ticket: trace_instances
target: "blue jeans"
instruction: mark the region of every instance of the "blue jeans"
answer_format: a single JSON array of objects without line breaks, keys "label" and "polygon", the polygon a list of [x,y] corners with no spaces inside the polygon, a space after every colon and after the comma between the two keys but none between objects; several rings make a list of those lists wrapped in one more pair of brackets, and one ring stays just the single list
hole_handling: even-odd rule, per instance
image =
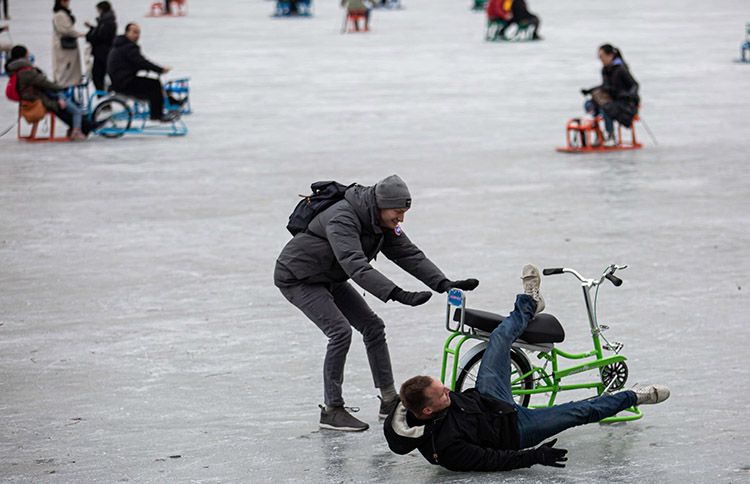
[{"label": "blue jeans", "polygon": [[482,360],[478,374],[476,387],[480,393],[511,403],[517,410],[517,421],[521,448],[533,447],[550,437],[572,427],[600,421],[636,404],[636,395],[631,390],[553,406],[548,408],[534,409],[525,408],[515,403],[510,386],[511,368],[510,352],[512,343],[524,332],[529,320],[533,318],[536,304],[530,296],[522,294],[517,296],[514,309],[511,313],[491,334],[488,347]]},{"label": "blue jeans", "polygon": [[69,98],[65,100],[66,106],[64,110],[70,114],[72,118],[72,128],[77,129],[81,129],[82,120],[83,112],[82,108],[75,103],[72,99]]},{"label": "blue jeans", "polygon": [[606,112],[597,105],[590,99],[584,103],[584,107],[585,111],[593,116],[601,115],[603,119],[605,126],[606,133],[609,135],[613,134],[614,130],[614,122],[612,118],[606,114]]},{"label": "blue jeans", "polygon": [[71,120],[71,128],[76,129],[81,129],[83,113],[83,109],[75,101],[71,93],[64,91],[56,92],[48,90],[47,95],[55,100],[62,99],[65,101],[66,107],[60,111],[68,114]]}]

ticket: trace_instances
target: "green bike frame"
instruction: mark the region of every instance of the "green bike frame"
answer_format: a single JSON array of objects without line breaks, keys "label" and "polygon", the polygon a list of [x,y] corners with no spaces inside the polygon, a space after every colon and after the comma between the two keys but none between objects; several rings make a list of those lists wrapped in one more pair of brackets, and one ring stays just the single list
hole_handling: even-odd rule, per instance
[{"label": "green bike frame", "polygon": [[[618,343],[611,345],[605,338],[606,346],[601,346],[602,330],[607,328],[599,325],[590,293],[591,289],[601,284],[605,276],[597,280],[585,279],[572,269],[561,269],[562,272],[573,273],[582,283],[585,304],[592,336],[593,350],[582,353],[569,353],[557,348],[552,344],[543,345],[513,344],[517,348],[521,347],[537,353],[537,357],[545,362],[543,366],[530,364],[531,369],[523,374],[514,371],[511,377],[512,394],[520,395],[550,394],[546,404],[532,406],[532,408],[548,407],[554,405],[559,392],[586,389],[595,390],[597,396],[608,390],[602,380],[601,372],[603,367],[626,361],[626,357],[618,353],[623,347]],[[469,350],[471,355],[485,348],[490,335],[464,325],[466,297],[462,291],[450,290],[446,312],[446,328],[450,333],[443,346],[441,373],[441,379],[451,390],[455,390],[462,350],[465,344],[471,340],[480,342]],[[612,423],[636,420],[642,418],[643,414],[637,407],[630,407],[618,415],[604,419],[601,423]],[[596,379],[586,382],[570,384],[562,383],[566,377],[596,370]],[[451,315],[457,308],[461,309],[460,320],[457,326],[451,327]],[[578,361],[578,363],[561,369],[560,362],[564,360]],[[529,389],[524,388],[523,383],[530,376],[534,382],[533,388]],[[604,274],[611,274],[620,267],[610,266]],[[604,349],[611,351],[615,354],[604,356]],[[551,372],[547,369],[551,365]]]}]

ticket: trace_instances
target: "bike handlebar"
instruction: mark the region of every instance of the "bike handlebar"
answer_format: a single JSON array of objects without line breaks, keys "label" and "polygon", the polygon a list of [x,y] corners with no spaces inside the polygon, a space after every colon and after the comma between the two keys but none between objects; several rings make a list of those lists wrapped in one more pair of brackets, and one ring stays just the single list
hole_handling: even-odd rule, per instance
[{"label": "bike handlebar", "polygon": [[562,268],[544,268],[542,272],[545,276],[558,274],[562,274],[564,272]]},{"label": "bike handlebar", "polygon": [[622,285],[623,284],[623,280],[616,276],[610,273],[609,273],[604,276],[615,286],[618,287]]},{"label": "bike handlebar", "polygon": [[602,283],[605,278],[617,287],[621,286],[623,284],[623,280],[613,274],[617,271],[627,268],[627,265],[620,266],[613,264],[606,268],[602,276],[598,279],[587,279],[573,269],[567,268],[546,268],[541,272],[546,276],[567,273],[572,274],[583,283],[592,286],[596,286]]}]

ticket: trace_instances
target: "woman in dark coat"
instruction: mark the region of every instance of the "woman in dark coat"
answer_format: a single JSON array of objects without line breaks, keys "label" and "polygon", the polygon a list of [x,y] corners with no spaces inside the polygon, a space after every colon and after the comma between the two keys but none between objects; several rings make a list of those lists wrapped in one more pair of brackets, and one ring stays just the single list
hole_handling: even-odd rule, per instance
[{"label": "woman in dark coat", "polygon": [[96,6],[99,16],[95,26],[87,22],[84,24],[90,29],[86,35],[86,40],[91,44],[94,61],[92,71],[92,79],[97,90],[105,90],[104,80],[107,72],[107,59],[116,35],[117,25],[114,12],[109,1],[101,1]]},{"label": "woman in dark coat", "polygon": [[638,93],[639,85],[630,73],[629,69],[622,56],[620,50],[609,44],[603,44],[598,51],[598,55],[602,63],[602,85],[593,88],[581,90],[584,95],[592,95],[592,99],[586,101],[584,106],[587,112],[593,116],[601,114],[604,120],[606,133],[605,146],[613,146],[616,142],[614,135],[614,121],[618,122],[627,128],[631,127],[633,119],[637,113],[640,100]]}]

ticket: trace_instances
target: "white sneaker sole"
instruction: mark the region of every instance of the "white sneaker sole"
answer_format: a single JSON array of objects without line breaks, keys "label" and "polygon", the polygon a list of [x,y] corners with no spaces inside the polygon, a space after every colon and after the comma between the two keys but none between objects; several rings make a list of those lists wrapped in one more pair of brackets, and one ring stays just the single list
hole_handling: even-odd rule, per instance
[{"label": "white sneaker sole", "polygon": [[369,426],[363,428],[347,427],[337,427],[332,425],[320,423],[319,426],[322,429],[341,431],[352,432],[358,432],[368,430]]}]

